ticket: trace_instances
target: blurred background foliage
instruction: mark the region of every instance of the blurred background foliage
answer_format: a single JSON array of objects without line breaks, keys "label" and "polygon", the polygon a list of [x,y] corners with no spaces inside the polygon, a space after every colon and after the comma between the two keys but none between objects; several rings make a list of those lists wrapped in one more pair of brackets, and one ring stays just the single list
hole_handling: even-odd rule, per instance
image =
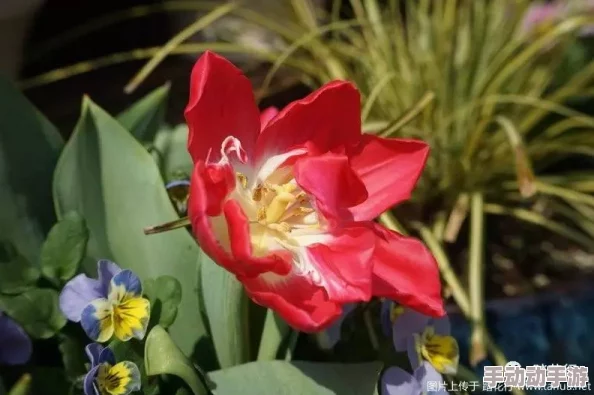
[{"label": "blurred background foliage", "polygon": [[[186,177],[192,165],[185,151],[186,130],[181,115],[187,96],[189,70],[194,60],[206,48],[223,54],[241,66],[251,78],[261,107],[282,106],[333,79],[352,80],[362,93],[362,118],[365,132],[388,137],[418,138],[428,142],[433,151],[412,200],[379,218],[388,227],[421,237],[437,257],[445,286],[444,293],[454,315],[460,312],[459,334],[469,342],[462,344],[466,362],[475,367],[487,357],[500,365],[506,358],[499,348],[504,324],[526,333],[539,330],[512,327],[520,318],[492,320],[492,314],[504,316],[508,305],[490,301],[504,297],[523,297],[517,306],[532,306],[518,316],[546,314],[532,310],[534,295],[554,295],[590,285],[594,263],[594,150],[593,125],[594,62],[590,30],[594,23],[594,8],[585,0],[569,0],[562,12],[527,23],[527,16],[543,3],[525,0],[420,0],[416,1],[370,0],[198,1],[132,1],[113,10],[99,4],[79,6],[79,21],[56,30],[52,17],[68,18],[63,9],[48,0],[45,11],[39,14],[24,56],[19,87],[57,126],[66,140],[77,118],[81,94],[88,93],[111,113],[119,113],[158,84],[171,83],[143,99],[149,111],[122,112],[117,119],[150,151],[165,182]],[[295,353],[311,357],[316,349],[311,340],[301,337]],[[577,310],[548,308],[556,326],[560,319],[570,322],[566,314],[582,314]],[[95,120],[106,116],[87,102],[83,113]],[[64,183],[65,204],[76,207],[73,189]],[[558,351],[533,347],[537,362]],[[503,346],[507,353],[526,340],[520,337]],[[357,338],[356,330],[346,325],[345,339]],[[341,342],[334,351],[343,358]],[[588,327],[589,317],[579,325]],[[123,144],[110,142],[110,149]],[[48,160],[56,160],[55,150]],[[215,304],[202,310],[217,309]]]}]

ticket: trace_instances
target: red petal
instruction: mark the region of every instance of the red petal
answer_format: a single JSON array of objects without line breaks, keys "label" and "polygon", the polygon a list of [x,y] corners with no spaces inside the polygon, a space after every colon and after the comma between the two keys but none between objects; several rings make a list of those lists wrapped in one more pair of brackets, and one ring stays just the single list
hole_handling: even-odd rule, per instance
[{"label": "red petal", "polygon": [[267,108],[261,112],[260,117],[261,130],[263,130],[267,125],[279,112],[277,108],[275,107],[269,107]]},{"label": "red petal", "polygon": [[441,296],[441,285],[437,263],[431,254],[419,240],[403,236],[373,223],[372,225],[377,237],[376,245],[373,260],[373,295],[390,299],[427,315],[435,317],[443,316],[445,313]]},{"label": "red petal", "polygon": [[249,221],[239,203],[234,200],[228,200],[223,207],[229,230],[230,247],[237,262],[237,268],[231,270],[234,274],[242,276],[256,276],[265,272],[271,272],[282,275],[286,275],[291,271],[292,265],[292,256],[287,250],[270,251],[270,254],[260,257],[253,256]]},{"label": "red petal", "polygon": [[335,81],[327,84],[301,100],[293,102],[283,109],[266,127],[259,136],[256,151],[257,162],[266,157],[282,153],[310,142],[322,153],[342,145],[354,144],[359,140],[361,132],[360,117],[360,97],[358,91],[352,84],[341,81]]},{"label": "red petal", "polygon": [[332,239],[322,244],[314,244],[306,248],[307,254],[321,275],[321,284],[325,289],[330,299],[337,302],[343,303],[367,301],[371,298],[372,284],[372,273],[373,263],[371,259],[373,255],[375,244],[375,234],[367,228],[362,227],[358,228],[346,228],[332,234]]},{"label": "red petal", "polygon": [[315,285],[306,277],[292,273],[287,276],[280,276],[272,274],[267,274],[249,279],[241,279],[248,294],[256,303],[274,310],[292,327],[303,332],[314,332],[323,330],[332,324],[342,314],[340,305],[329,300],[328,296],[323,289]]},{"label": "red petal", "polygon": [[[219,216],[215,217],[209,217],[208,211],[215,211],[215,207],[221,213],[223,201],[227,195],[221,197],[220,193],[212,193],[218,190],[216,184],[213,185],[208,177],[205,177],[206,172],[204,162],[198,161],[195,166],[192,176],[188,201],[188,215],[191,221],[193,232],[200,246],[204,252],[212,258],[215,262],[229,270],[233,264],[234,260],[230,253],[229,243],[227,235],[226,223],[223,217]],[[218,227],[217,231],[214,230],[213,225]]]},{"label": "red petal", "polygon": [[422,141],[395,139],[386,139],[371,135],[364,135],[357,153],[350,155],[351,166],[365,185],[369,195],[368,199],[361,204],[350,209],[356,221],[367,221],[373,219],[392,206],[409,199],[413,189],[425,165],[429,150],[428,145]]},{"label": "red petal", "polygon": [[365,186],[350,166],[348,157],[340,154],[328,153],[320,156],[305,157],[298,160],[294,165],[293,172],[297,182],[305,192],[315,197],[317,207],[328,220],[336,222],[347,221],[353,218],[347,208],[355,206],[365,201],[368,197]]},{"label": "red petal", "polygon": [[192,70],[189,101],[185,111],[186,120],[189,128],[188,149],[194,161],[205,160],[210,152],[209,160],[215,162],[220,159],[220,151],[223,140],[228,136],[233,136],[239,139],[250,160],[254,151],[256,140],[260,130],[259,112],[255,102],[251,84],[241,71],[227,60],[207,50],[199,59]]}]

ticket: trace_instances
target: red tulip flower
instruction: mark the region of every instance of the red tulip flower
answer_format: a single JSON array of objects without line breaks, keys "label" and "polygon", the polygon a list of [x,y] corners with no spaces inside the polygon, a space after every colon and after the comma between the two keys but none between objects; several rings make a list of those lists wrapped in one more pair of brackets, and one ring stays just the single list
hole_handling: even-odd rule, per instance
[{"label": "red tulip flower", "polygon": [[249,80],[229,61],[208,51],[198,60],[192,72],[190,98],[185,113],[189,131],[188,148],[194,163],[188,206],[193,231],[202,249],[218,264],[235,275],[254,302],[274,310],[296,329],[311,332],[324,329],[340,316],[343,304],[370,300],[372,296],[386,297],[430,316],[443,316],[439,276],[435,260],[421,242],[389,230],[373,222],[374,218],[392,206],[409,198],[425,164],[430,149],[421,141],[382,138],[361,133],[359,92],[351,83],[339,81],[331,82],[301,100],[292,103],[280,112],[270,109],[259,114]]}]

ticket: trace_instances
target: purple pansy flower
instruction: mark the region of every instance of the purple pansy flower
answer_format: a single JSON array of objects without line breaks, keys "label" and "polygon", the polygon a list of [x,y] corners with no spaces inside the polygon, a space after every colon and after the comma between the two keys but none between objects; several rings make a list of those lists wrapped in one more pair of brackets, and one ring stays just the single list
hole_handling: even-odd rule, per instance
[{"label": "purple pansy flower", "polygon": [[[391,367],[386,370],[382,376],[381,383],[381,395],[419,395],[423,394],[432,395],[436,395],[449,394],[444,388],[439,386],[443,381],[442,376],[433,369],[429,363],[425,361],[411,374],[398,367]],[[435,391],[430,390],[432,387],[436,389]],[[434,387],[428,383],[433,383]]]},{"label": "purple pansy flower", "polygon": [[86,333],[93,341],[106,342],[114,335],[120,340],[126,341],[132,338],[142,339],[146,332],[150,316],[150,302],[142,296],[142,286],[139,278],[131,270],[123,270],[116,264],[107,260],[99,260],[98,265],[98,279],[92,279],[83,274],[76,276],[67,283],[61,293],[59,299],[61,312],[71,321],[80,323]]},{"label": "purple pansy flower", "polygon": [[141,378],[139,369],[134,363],[127,361],[116,363],[116,359],[112,350],[96,343],[93,343],[86,346],[85,351],[91,363],[89,371],[84,378],[84,395],[126,395],[141,388]]},{"label": "purple pansy flower", "polygon": [[428,361],[430,365],[425,368],[426,373],[432,375],[443,373],[448,374],[455,374],[458,366],[459,354],[457,342],[450,334],[450,324],[447,317],[437,318],[432,318],[412,310],[408,309],[394,321],[393,330],[393,341],[396,351],[406,351],[413,370],[423,365],[423,360]]},{"label": "purple pansy flower", "polygon": [[26,363],[30,358],[32,351],[32,342],[21,326],[0,311],[0,365],[18,365]]}]

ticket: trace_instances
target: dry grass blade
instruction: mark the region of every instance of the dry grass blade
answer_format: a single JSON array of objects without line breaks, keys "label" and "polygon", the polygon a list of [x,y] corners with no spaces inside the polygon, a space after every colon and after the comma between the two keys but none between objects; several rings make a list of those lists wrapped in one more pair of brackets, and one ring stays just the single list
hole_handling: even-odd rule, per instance
[{"label": "dry grass blade", "polygon": [[186,40],[221,17],[228,14],[238,7],[236,3],[226,3],[214,9],[198,19],[169,40],[131,80],[123,90],[127,93],[132,93],[142,82],[172,51]]}]

